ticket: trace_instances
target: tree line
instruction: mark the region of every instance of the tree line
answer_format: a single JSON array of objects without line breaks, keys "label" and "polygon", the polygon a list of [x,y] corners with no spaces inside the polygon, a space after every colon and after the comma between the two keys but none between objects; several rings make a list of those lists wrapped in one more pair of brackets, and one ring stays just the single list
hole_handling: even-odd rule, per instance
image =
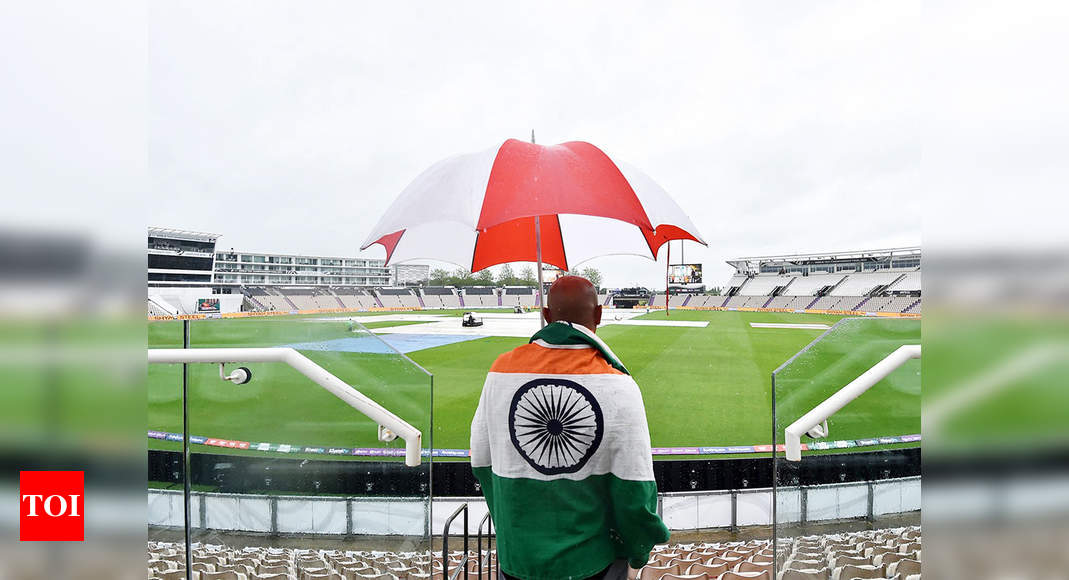
[{"label": "tree line", "polygon": [[[511,264],[503,264],[495,269],[488,268],[474,274],[469,270],[462,268],[458,268],[452,271],[439,268],[431,269],[428,284],[432,286],[520,286],[537,287],[537,281],[536,272],[532,266],[524,266],[517,275]],[[602,275],[598,269],[591,267],[587,267],[564,273],[587,278],[596,288],[601,289]]]}]

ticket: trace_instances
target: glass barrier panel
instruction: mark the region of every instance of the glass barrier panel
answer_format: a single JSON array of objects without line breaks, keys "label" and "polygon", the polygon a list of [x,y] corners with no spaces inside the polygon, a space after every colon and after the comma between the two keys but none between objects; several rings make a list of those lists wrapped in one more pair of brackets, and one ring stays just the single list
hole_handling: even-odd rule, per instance
[{"label": "glass barrier panel", "polygon": [[[894,576],[896,560],[919,558],[920,510],[920,359],[910,359],[828,418],[826,435],[819,438],[803,435],[801,461],[786,460],[786,428],[903,345],[920,345],[920,320],[872,317],[843,319],[773,372],[774,518],[775,574],[788,570],[822,570],[830,576],[837,567],[844,578],[880,571],[879,577]],[[806,577],[802,574],[788,573],[784,577]]]},{"label": "glass barrier panel", "polygon": [[379,424],[285,362],[235,362],[224,365],[223,377],[247,373],[250,380],[223,380],[218,364],[189,364],[189,417],[193,568],[265,574],[361,573],[430,573],[431,499],[431,375],[356,321],[333,317],[205,319],[191,322],[191,348],[290,348],[423,433],[420,466],[405,466],[405,440],[380,441]]},{"label": "glass barrier panel", "polygon": [[[184,465],[182,458],[182,428],[183,422],[182,399],[183,364],[148,364],[146,371],[147,432],[148,436],[147,489],[148,502],[147,515],[148,566],[158,574],[172,570],[186,569],[185,546],[185,518],[183,497]],[[179,349],[183,347],[185,320],[149,321],[147,325],[147,345],[149,349]]]}]

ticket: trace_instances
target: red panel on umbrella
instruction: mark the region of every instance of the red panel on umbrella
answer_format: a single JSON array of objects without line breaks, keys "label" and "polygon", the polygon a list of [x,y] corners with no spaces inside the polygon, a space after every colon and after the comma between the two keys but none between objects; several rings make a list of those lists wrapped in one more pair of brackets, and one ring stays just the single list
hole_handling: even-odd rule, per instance
[{"label": "red panel on umbrella", "polygon": [[[522,261],[535,262],[537,254],[534,216],[510,221],[491,228],[479,234],[476,242],[471,271],[476,272],[497,264]],[[554,215],[545,215],[540,217],[542,253],[542,263],[550,264],[567,271],[567,262],[558,218]]]},{"label": "red panel on umbrella", "polygon": [[616,219],[647,229],[653,227],[629,183],[609,157],[597,147],[585,142],[570,142],[552,146],[545,146],[509,139],[499,149],[491,171],[477,227],[480,233],[487,229],[516,219],[538,215],[570,214],[596,216]]},{"label": "red panel on umbrella", "polygon": [[[376,240],[372,243],[380,243],[386,250],[386,258],[385,263],[389,263],[397,244],[403,235],[405,230],[399,230],[399,231],[388,234]],[[369,247],[372,244],[368,244]]]},{"label": "red panel on umbrella", "polygon": [[681,228],[673,225],[664,224],[658,227],[655,231],[643,229],[642,233],[646,240],[654,257],[656,257],[659,249],[662,245],[672,240],[692,240],[704,244],[695,237]]}]

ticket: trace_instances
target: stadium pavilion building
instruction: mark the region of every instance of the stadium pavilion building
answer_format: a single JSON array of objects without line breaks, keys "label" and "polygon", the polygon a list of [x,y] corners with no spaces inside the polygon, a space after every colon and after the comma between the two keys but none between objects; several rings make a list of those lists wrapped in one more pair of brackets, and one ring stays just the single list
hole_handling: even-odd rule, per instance
[{"label": "stadium pavilion building", "polygon": [[245,310],[275,310],[280,311],[377,306],[366,289],[388,287],[400,281],[410,283],[429,277],[429,267],[408,265],[387,267],[382,259],[241,251],[217,248],[218,234],[169,228],[149,227],[147,242],[148,309],[150,314],[160,316],[233,312]]},{"label": "stadium pavilion building", "polygon": [[689,306],[718,306],[728,308],[771,308],[793,310],[812,310],[919,313],[921,308],[921,247],[904,247],[899,248],[862,251],[744,257],[727,261],[736,270],[720,297],[708,297],[705,304],[693,304]]}]

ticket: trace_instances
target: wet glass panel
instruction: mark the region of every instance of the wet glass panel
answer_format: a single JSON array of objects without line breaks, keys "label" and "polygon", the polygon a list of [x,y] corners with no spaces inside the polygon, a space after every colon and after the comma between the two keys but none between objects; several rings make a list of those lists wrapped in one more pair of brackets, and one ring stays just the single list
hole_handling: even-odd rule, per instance
[{"label": "wet glass panel", "polygon": [[776,556],[777,571],[824,569],[830,574],[838,567],[853,566],[880,568],[882,578],[898,555],[882,556],[887,550],[913,555],[909,549],[919,538],[920,420],[921,375],[919,358],[909,360],[827,419],[827,433],[811,432],[802,436],[802,461],[788,461],[785,456],[786,428],[903,345],[920,345],[920,321],[915,319],[880,318],[844,318],[773,373],[774,484]]}]

